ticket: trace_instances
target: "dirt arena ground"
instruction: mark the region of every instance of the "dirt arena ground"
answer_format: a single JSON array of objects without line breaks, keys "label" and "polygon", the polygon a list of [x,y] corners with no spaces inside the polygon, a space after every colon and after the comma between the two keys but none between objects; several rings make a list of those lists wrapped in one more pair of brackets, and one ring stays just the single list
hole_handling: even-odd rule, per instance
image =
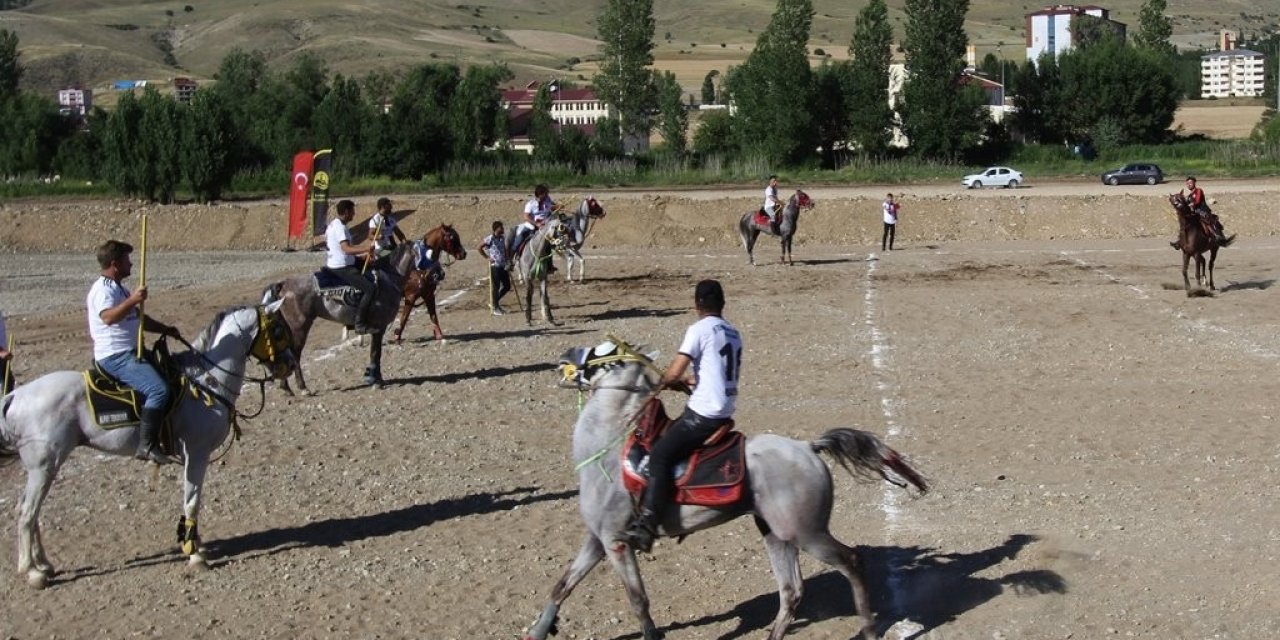
[{"label": "dirt arena ground", "polygon": [[[532,621],[581,540],[570,441],[577,397],[555,386],[554,362],[567,347],[602,342],[607,332],[661,348],[666,363],[690,321],[692,283],[711,276],[726,284],[726,316],[743,331],[747,354],[737,423],[747,434],[778,433],[808,440],[837,425],[869,429],[909,456],[935,487],[923,497],[853,480],[837,469],[833,533],[861,549],[881,629],[929,640],[1110,637],[1252,639],[1280,635],[1280,515],[1273,496],[1280,477],[1277,417],[1280,304],[1276,297],[1280,180],[1205,183],[1238,244],[1219,255],[1216,297],[1185,296],[1176,253],[1165,245],[1174,225],[1162,195],[1177,185],[1107,189],[1091,184],[1036,185],[1013,191],[907,187],[896,251],[880,252],[878,202],[887,188],[809,189],[819,206],[801,219],[794,268],[776,265],[777,241],[762,239],[762,266],[749,267],[730,230],[757,190],[596,193],[610,213],[588,240],[588,282],[551,288],[560,327],[488,314],[480,256],[453,264],[441,294],[446,344],[430,343],[423,316],[414,316],[403,345],[386,347],[382,391],[358,386],[366,354],[333,325],[319,324],[303,358],[315,396],[292,398],[268,389],[265,410],[209,477],[200,525],[214,563],[211,572],[189,572],[172,544],[181,490],[173,468],[151,481],[146,465],[79,449],[66,464],[43,512],[44,540],[60,572],[48,590],[35,592],[11,568],[0,575],[0,638],[514,638]],[[90,248],[106,236],[137,237],[137,212],[151,211],[153,313],[194,336],[220,308],[255,301],[264,284],[319,264],[319,254],[279,252],[283,202],[150,209],[132,203],[7,203],[0,212],[0,304],[18,341],[19,380],[85,364],[90,354],[80,305],[93,272]],[[777,608],[775,584],[755,526],[742,519],[683,541],[662,540],[641,563],[657,623],[671,639],[763,638]],[[603,565],[584,582],[562,610],[560,638],[622,640],[640,637],[619,582]],[[450,220],[473,247],[490,219],[512,219],[520,194],[395,196],[411,234]],[[790,638],[850,638],[855,623],[849,589],[838,574],[805,557],[806,593]],[[1,556],[14,561],[13,510],[23,485],[21,466],[0,467]],[[241,408],[257,408],[256,388],[241,397]]]}]

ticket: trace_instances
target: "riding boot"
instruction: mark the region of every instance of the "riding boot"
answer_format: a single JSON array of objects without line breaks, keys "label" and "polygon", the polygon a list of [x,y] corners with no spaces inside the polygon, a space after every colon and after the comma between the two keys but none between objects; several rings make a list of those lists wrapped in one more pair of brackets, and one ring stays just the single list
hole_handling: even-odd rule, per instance
[{"label": "riding boot", "polygon": [[139,432],[139,442],[135,454],[135,458],[160,464],[172,464],[177,461],[162,453],[157,442],[160,427],[164,417],[164,411],[160,409],[151,409],[145,408],[141,410]]},{"label": "riding boot", "polygon": [[1168,243],[1171,247],[1177,250],[1181,250],[1182,247],[1180,239]]},{"label": "riding boot", "polygon": [[658,514],[652,509],[648,507],[642,507],[640,511],[633,517],[627,528],[621,535],[619,541],[624,542],[635,550],[647,553],[651,551],[654,539],[657,534],[657,528]]}]

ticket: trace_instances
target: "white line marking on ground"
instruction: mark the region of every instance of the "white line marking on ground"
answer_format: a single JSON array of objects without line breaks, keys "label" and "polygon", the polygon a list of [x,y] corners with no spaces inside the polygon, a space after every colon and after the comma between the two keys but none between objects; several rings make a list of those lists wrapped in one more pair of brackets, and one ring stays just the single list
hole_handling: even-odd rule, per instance
[{"label": "white line marking on ground", "polygon": [[[888,342],[887,336],[879,329],[876,319],[879,312],[874,277],[879,262],[877,254],[873,252],[865,258],[868,266],[864,280],[864,324],[869,328],[871,337],[870,355],[882,412],[884,416],[886,427],[885,441],[891,440],[902,434],[902,429],[896,418],[896,406],[900,404],[899,392],[896,384],[891,379],[891,361],[892,347]],[[880,507],[885,516],[888,541],[891,545],[896,532],[901,528],[903,515],[899,505],[900,493],[895,486],[887,485],[884,490]],[[901,567],[895,558],[890,563],[887,582],[890,592],[891,612],[897,615],[900,611],[902,584]]]}]

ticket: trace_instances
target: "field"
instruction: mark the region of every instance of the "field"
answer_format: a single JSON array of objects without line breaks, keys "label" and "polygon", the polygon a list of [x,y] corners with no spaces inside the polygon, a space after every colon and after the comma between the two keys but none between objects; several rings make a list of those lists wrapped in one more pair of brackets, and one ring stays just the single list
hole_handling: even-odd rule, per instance
[{"label": "field", "polygon": [[[134,637],[247,638],[512,638],[532,621],[581,540],[570,442],[577,397],[556,387],[555,360],[568,347],[600,343],[608,332],[661,349],[666,363],[688,323],[693,282],[718,277],[727,289],[726,317],[743,331],[746,348],[738,426],[748,434],[777,433],[809,441],[833,426],[857,426],[877,433],[926,472],[934,491],[916,498],[887,485],[860,484],[835,468],[834,534],[860,549],[882,631],[919,625],[924,639],[1152,637],[1244,639],[1276,636],[1280,517],[1271,494],[1280,477],[1275,434],[1280,304],[1275,298],[1280,222],[1272,206],[1280,181],[1206,183],[1237,244],[1218,256],[1216,297],[1184,295],[1162,187],[1101,188],[1090,182],[964,193],[937,187],[907,188],[896,251],[879,251],[878,188],[811,191],[819,207],[802,218],[794,268],[773,264],[777,243],[763,239],[759,267],[749,267],[729,228],[756,191],[599,192],[609,214],[588,241],[588,283],[551,287],[561,327],[488,314],[478,256],[451,265],[444,287],[446,344],[431,343],[422,316],[413,317],[403,345],[386,348],[384,390],[358,386],[365,353],[332,325],[318,324],[303,360],[316,396],[291,398],[269,389],[263,414],[210,474],[200,526],[215,564],[209,572],[189,573],[172,547],[180,490],[173,468],[153,482],[142,464],[80,450],[66,464],[44,511],[44,540],[60,573],[47,591],[34,592],[11,570],[0,583],[0,637]],[[133,237],[137,212],[126,203],[17,204],[1,209],[0,303],[18,340],[20,380],[87,361],[81,301],[92,271],[86,247],[109,235]],[[221,307],[254,301],[265,283],[318,265],[319,254],[223,250],[239,238],[262,243],[280,203],[246,206],[153,210],[152,312],[192,337]],[[670,639],[763,638],[778,602],[756,527],[742,519],[683,541],[664,540],[640,562],[658,624]],[[607,567],[599,567],[564,605],[560,638],[638,638],[621,586]],[[394,196],[412,235],[443,219],[457,223],[469,247],[490,218],[509,217],[520,194]],[[854,627],[849,590],[838,574],[805,558],[806,592],[791,638],[849,638]],[[0,513],[11,513],[23,480],[17,465],[0,469]],[[15,208],[44,234],[14,230]],[[12,562],[12,517],[0,545]],[[193,235],[206,245],[203,252],[180,251]],[[257,408],[257,389],[250,389],[240,408]],[[193,219],[211,231],[194,235]]]}]

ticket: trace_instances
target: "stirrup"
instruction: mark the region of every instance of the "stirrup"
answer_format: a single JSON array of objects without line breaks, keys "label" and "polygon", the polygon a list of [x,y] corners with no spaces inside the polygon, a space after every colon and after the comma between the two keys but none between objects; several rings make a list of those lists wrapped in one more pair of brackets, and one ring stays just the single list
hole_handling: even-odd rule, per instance
[{"label": "stirrup", "polygon": [[135,451],[135,459],[154,463],[158,465],[178,464],[179,460],[172,456],[167,455],[161,452],[158,447],[154,446],[146,450],[139,450]]},{"label": "stirrup", "polygon": [[623,531],[617,540],[626,544],[636,551],[647,553],[651,552],[653,545],[655,534],[642,524],[638,522],[633,524]]}]

